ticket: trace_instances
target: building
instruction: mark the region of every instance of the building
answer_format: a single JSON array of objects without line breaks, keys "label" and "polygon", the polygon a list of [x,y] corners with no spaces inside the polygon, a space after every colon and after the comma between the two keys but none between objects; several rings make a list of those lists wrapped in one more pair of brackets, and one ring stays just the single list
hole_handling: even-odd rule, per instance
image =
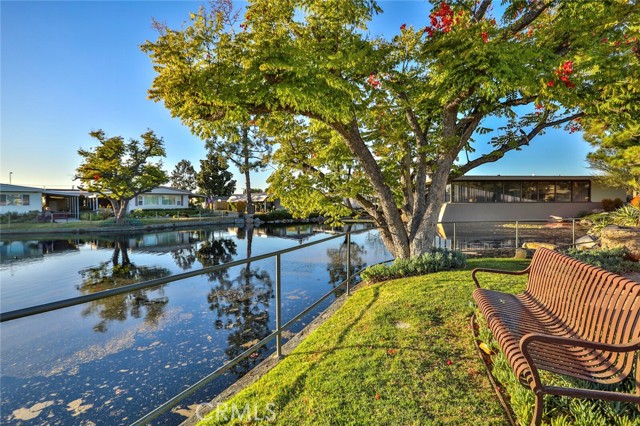
[{"label": "building", "polygon": [[128,209],[129,212],[139,209],[185,209],[189,207],[189,199],[192,197],[203,197],[193,194],[191,191],[168,187],[161,186],[153,189],[138,196],[129,202]]},{"label": "building", "polygon": [[440,213],[440,222],[489,221],[538,220],[547,220],[550,215],[568,218],[600,208],[603,199],[618,199],[625,200],[626,190],[622,188],[613,188],[602,186],[589,176],[463,176],[453,181],[447,190],[446,201]]},{"label": "building", "polygon": [[39,188],[22,186],[9,184],[0,184],[0,214],[13,213],[25,214],[34,211],[42,212],[43,204],[42,206],[43,189]]}]

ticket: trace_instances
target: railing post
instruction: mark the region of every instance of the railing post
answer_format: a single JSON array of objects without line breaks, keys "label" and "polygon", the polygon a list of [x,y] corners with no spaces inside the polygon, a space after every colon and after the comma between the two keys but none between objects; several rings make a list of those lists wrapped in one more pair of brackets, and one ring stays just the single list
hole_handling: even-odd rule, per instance
[{"label": "railing post", "polygon": [[346,289],[347,295],[350,295],[350,290],[351,290],[350,286],[351,276],[351,249],[350,251],[351,245],[351,235],[350,231],[348,232],[347,233],[347,256],[346,260],[347,274],[347,278]]},{"label": "railing post", "polygon": [[281,294],[281,256],[279,253],[276,257],[276,272],[275,270],[276,278],[276,343],[276,353],[278,358],[282,357],[281,324],[282,305]]},{"label": "railing post", "polygon": [[452,245],[452,250],[456,250],[456,222],[453,222],[453,237],[452,241],[453,247]]},{"label": "railing post", "polygon": [[515,248],[519,248],[519,221],[516,221],[515,224],[515,234],[516,232],[515,239]]},{"label": "railing post", "polygon": [[575,218],[572,218],[572,247],[575,248],[576,248],[576,233],[575,224],[576,226]]}]

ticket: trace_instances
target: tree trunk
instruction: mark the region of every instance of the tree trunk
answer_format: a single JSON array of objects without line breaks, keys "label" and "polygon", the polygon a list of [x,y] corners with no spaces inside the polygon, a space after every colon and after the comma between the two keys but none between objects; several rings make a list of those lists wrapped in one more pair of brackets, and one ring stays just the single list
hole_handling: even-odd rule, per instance
[{"label": "tree trunk", "polygon": [[110,199],[111,204],[113,208],[116,221],[117,224],[123,224],[126,217],[127,207],[130,200],[120,200]]},{"label": "tree trunk", "polygon": [[245,178],[246,193],[247,205],[246,210],[248,215],[254,215],[254,208],[251,196],[250,165],[250,159],[248,133],[248,128],[243,126],[242,133],[243,153],[244,161],[243,170]]}]

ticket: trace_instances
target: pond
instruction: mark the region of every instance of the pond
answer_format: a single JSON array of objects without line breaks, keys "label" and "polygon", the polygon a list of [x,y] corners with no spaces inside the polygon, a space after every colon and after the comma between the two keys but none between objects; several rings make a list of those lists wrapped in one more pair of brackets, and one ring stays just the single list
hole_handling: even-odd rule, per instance
[{"label": "pond", "polygon": [[[275,327],[275,257],[148,289],[0,324],[0,379],[2,384],[1,421],[17,425],[105,425],[130,424],[267,336]],[[1,239],[0,244],[0,307],[3,312],[77,296],[289,248],[328,237],[335,230],[306,224],[286,227],[234,228],[211,228],[125,235],[50,237],[34,239]],[[343,237],[282,255],[282,275],[283,323],[295,316],[346,278],[346,242]],[[234,367],[232,371],[209,384],[153,424],[178,424],[200,404],[208,401],[272,353],[275,346],[271,344],[258,350],[257,354]],[[357,269],[391,258],[376,231],[370,230],[352,236],[351,255],[353,267]],[[291,332],[299,331],[332,302],[332,297],[303,319]]]}]

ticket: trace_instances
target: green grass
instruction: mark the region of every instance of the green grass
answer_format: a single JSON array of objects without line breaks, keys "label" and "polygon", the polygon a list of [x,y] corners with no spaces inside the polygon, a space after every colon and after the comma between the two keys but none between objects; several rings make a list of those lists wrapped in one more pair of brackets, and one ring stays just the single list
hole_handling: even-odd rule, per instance
[{"label": "green grass", "polygon": [[[324,324],[314,332],[270,372],[211,413],[200,425],[234,424],[331,425],[505,425],[507,420],[487,379],[482,364],[475,351],[469,320],[474,308],[471,302],[471,294],[474,287],[469,270],[439,273],[363,286]],[[486,276],[485,283],[494,288],[510,291],[520,291],[524,286],[524,278],[503,276]],[[521,270],[528,262],[509,259],[469,260],[469,266]],[[233,408],[239,413],[245,416],[232,416]],[[252,422],[256,418],[274,420]]]}]

